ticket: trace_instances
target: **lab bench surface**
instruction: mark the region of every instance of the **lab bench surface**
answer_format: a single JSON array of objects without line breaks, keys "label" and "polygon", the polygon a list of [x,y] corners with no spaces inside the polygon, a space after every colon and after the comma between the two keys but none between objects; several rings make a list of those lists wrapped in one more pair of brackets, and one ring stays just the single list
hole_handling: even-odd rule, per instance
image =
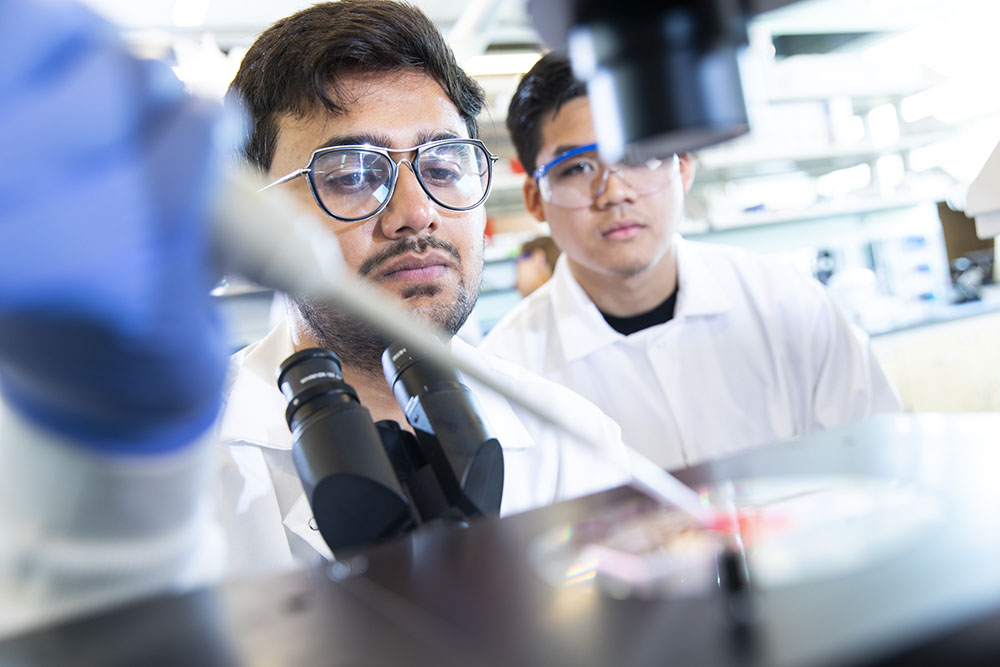
[{"label": "lab bench surface", "polygon": [[[1000,531],[996,531],[994,509],[1000,505],[1000,487],[994,480],[1000,457],[1000,415],[892,415],[748,452],[677,473],[689,486],[704,487],[735,480],[843,477],[919,487],[937,501],[942,514],[903,548],[827,576],[812,577],[778,586],[751,586],[743,600],[749,613],[734,616],[731,595],[712,587],[693,595],[613,596],[592,583],[557,585],[540,576],[535,554],[541,538],[642,499],[635,490],[621,488],[510,517],[477,521],[467,528],[420,531],[324,569],[259,580],[235,581],[187,595],[158,598],[0,642],[0,664],[9,665],[431,665],[839,665],[1000,664]],[[818,561],[845,555],[836,546]]]}]

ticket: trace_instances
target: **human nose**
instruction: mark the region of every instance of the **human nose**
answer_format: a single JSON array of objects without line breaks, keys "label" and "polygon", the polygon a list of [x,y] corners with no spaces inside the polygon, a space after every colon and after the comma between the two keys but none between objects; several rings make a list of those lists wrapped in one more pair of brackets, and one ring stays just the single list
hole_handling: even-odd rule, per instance
[{"label": "human nose", "polygon": [[418,182],[412,166],[408,160],[402,160],[398,166],[397,179],[392,196],[380,219],[381,232],[388,238],[399,238],[435,232],[439,224],[439,214],[433,202]]},{"label": "human nose", "polygon": [[597,208],[605,208],[627,202],[634,202],[636,198],[636,193],[619,169],[613,166],[606,166],[600,183],[594,199]]}]

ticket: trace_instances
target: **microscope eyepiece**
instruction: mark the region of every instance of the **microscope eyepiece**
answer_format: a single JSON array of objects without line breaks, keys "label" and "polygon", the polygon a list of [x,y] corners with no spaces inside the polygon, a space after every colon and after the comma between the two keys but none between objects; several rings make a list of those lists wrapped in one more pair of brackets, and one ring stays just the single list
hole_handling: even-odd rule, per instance
[{"label": "microscope eyepiece", "polygon": [[334,352],[325,349],[311,348],[296,352],[282,363],[276,373],[277,383],[288,403],[286,418],[293,437],[293,460],[312,508],[317,527],[332,551],[356,549],[406,533],[416,524],[408,499],[401,488],[369,412],[360,403],[354,389],[343,380],[341,363]]},{"label": "microscope eyepiece", "polygon": [[282,362],[276,372],[276,381],[288,404],[286,411],[286,421],[292,431],[318,409],[332,401],[347,402],[351,401],[358,402],[358,398],[354,389],[343,380],[341,363],[338,357],[332,350],[317,348],[308,348],[295,353]]}]

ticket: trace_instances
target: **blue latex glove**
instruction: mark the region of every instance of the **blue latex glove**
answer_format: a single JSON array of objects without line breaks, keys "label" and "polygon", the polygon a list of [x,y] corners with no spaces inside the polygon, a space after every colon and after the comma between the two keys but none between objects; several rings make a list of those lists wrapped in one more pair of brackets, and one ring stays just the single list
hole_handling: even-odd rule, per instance
[{"label": "blue latex glove", "polygon": [[180,446],[207,429],[216,415],[225,366],[224,337],[208,293],[213,281],[207,208],[220,165],[219,106],[189,97],[165,64],[131,58],[114,29],[81,6],[57,0],[3,0],[0,4],[0,234],[0,384],[5,400],[29,418],[85,444],[124,451],[164,451]]}]

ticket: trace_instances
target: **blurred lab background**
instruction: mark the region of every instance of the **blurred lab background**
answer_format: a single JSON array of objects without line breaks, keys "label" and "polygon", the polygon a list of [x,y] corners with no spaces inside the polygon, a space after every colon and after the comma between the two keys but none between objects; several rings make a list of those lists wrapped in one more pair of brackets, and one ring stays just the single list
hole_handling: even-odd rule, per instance
[{"label": "blurred lab background", "polygon": [[[757,17],[750,25],[750,44],[742,60],[751,134],[695,154],[697,171],[682,232],[688,238],[739,246],[780,257],[820,280],[855,323],[873,337],[874,350],[900,391],[907,411],[1000,411],[1000,276],[994,240],[979,241],[963,212],[965,191],[1000,138],[1000,91],[995,72],[1000,50],[994,31],[1000,23],[1000,4],[994,0],[806,0]],[[481,119],[481,136],[501,159],[488,209],[487,246],[482,295],[467,334],[474,341],[522,298],[516,287],[517,259],[525,242],[548,232],[523,210],[521,187],[524,176],[504,127],[506,108],[519,78],[542,53],[541,41],[527,17],[523,0],[414,0],[447,34],[461,63],[485,88],[489,103]],[[299,0],[248,2],[237,0],[86,0],[121,27],[138,55],[166,59],[193,93],[220,99],[256,33],[276,20],[312,3]],[[224,281],[214,291],[229,320],[233,350],[261,337],[282,311],[270,292],[253,285]]]}]

